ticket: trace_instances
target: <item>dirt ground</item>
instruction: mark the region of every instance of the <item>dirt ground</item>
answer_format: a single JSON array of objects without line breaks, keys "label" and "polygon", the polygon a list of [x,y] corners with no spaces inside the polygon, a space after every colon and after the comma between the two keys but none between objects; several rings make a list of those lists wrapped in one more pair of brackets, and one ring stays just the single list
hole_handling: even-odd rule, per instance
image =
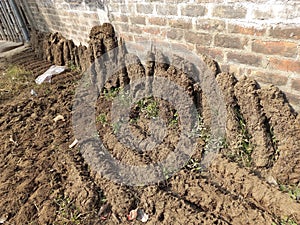
[{"label": "dirt ground", "polygon": [[[105,86],[96,103],[96,129],[105,146],[113,156],[123,162],[145,164],[161,160],[176,147],[181,130],[181,120],[176,111],[168,102],[155,98],[145,98],[133,105],[130,110],[130,128],[141,142],[150,135],[149,121],[154,117],[161,117],[167,124],[167,135],[157,148],[142,154],[121,143],[116,134],[118,127],[111,121],[110,110],[113,102],[127,84],[132,84],[135,79],[147,76],[161,76],[169,79],[181,86],[196,104],[201,120],[201,133],[196,139],[197,148],[189,162],[172,176],[166,176],[166,180],[153,185],[143,186],[131,186],[121,185],[105,178],[88,165],[79,146],[68,147],[75,139],[72,121],[72,110],[76,89],[82,77],[81,70],[85,70],[93,60],[121,43],[115,38],[113,28],[107,24],[96,28],[91,31],[89,48],[78,47],[57,34],[45,35],[35,34],[31,47],[9,58],[1,58],[0,81],[0,178],[0,224],[137,224],[144,224],[140,221],[129,217],[130,211],[139,208],[150,217],[146,224],[300,224],[300,117],[289,105],[283,93],[277,87],[262,88],[253,80],[246,78],[237,81],[233,74],[222,73],[215,62],[203,56],[224,95],[227,114],[226,136],[219,153],[213,161],[210,167],[204,170],[200,165],[209,135],[211,118],[206,97],[195,81],[191,79],[181,70],[166,64],[154,64],[155,58],[162,56],[154,53],[151,60],[145,66],[139,61],[114,76]],[[46,71],[53,63],[69,66],[67,71],[53,77],[52,82],[39,85],[35,84],[35,78]]]}]

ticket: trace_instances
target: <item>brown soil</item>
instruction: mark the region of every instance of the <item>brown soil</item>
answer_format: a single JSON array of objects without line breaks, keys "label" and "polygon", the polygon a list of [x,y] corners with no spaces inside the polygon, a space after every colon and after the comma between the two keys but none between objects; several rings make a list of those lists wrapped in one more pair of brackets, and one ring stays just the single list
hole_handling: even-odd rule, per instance
[{"label": "brown soil", "polygon": [[[205,151],[206,135],[196,138],[197,149],[189,163],[165,181],[147,187],[133,187],[117,184],[96,173],[91,165],[87,165],[79,147],[68,148],[75,138],[72,126],[72,108],[76,88],[82,76],[77,68],[84,70],[99,56],[121,44],[115,37],[113,29],[110,25],[106,24],[91,30],[89,48],[78,47],[58,34],[44,35],[36,33],[32,37],[34,50],[29,49],[11,58],[1,59],[1,83],[6,89],[4,95],[1,85],[0,125],[1,129],[0,152],[0,224],[143,224],[137,221],[128,221],[127,216],[132,209],[141,208],[150,216],[147,224],[284,224],[295,222],[300,223],[300,194],[281,190],[283,186],[295,190],[300,181],[300,119],[287,102],[283,93],[276,87],[262,88],[253,80],[246,78],[237,81],[233,74],[219,73],[216,63],[207,58],[203,58],[214,73],[218,84],[224,95],[227,112],[226,143],[207,170],[199,170],[199,163]],[[167,132],[163,142],[151,151],[140,153],[121,143],[115,133],[109,112],[115,95],[126,85],[141,77],[161,76],[169,79],[181,86],[196,104],[209,134],[210,115],[207,100],[198,83],[190,78],[181,70],[163,63],[154,64],[155,58],[165,58],[161,53],[157,52],[149,55],[149,62],[143,66],[135,55],[128,54],[125,59],[137,62],[114,75],[106,84],[97,101],[96,108],[96,126],[103,143],[115,158],[133,165],[149,163],[161,160],[176,147],[181,130],[181,118],[176,117],[176,110],[167,102],[156,98],[144,99],[141,104],[136,103],[131,107],[130,116],[132,120],[129,127],[141,143],[145,138],[150,136],[150,118],[157,116],[168,122]],[[51,61],[59,65],[68,65],[71,69],[53,78],[51,84],[36,85],[34,79],[49,68]],[[11,64],[16,65],[32,73],[26,73],[26,85],[4,85],[11,82],[11,77],[5,76]],[[172,65],[177,65],[182,59],[176,58],[170,60]],[[62,115],[65,120],[53,121],[58,115]],[[31,88],[36,91],[37,96],[30,95]],[[144,110],[148,106],[155,109],[151,112]],[[109,69],[110,65],[104,65],[103,69]]]}]

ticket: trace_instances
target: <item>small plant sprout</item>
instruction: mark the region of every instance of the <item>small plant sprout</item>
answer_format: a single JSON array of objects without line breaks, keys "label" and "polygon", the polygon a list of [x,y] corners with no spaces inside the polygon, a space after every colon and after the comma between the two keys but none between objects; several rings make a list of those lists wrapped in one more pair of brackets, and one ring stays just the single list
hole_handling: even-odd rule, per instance
[{"label": "small plant sprout", "polygon": [[138,120],[138,118],[131,118],[129,121],[129,123],[133,125],[136,124],[137,124]]},{"label": "small plant sprout", "polygon": [[145,117],[149,119],[152,118],[156,118],[158,115],[159,110],[158,106],[158,102],[152,97],[145,99],[141,99],[141,100],[137,102],[137,106],[138,106],[141,112],[146,114]]},{"label": "small plant sprout", "polygon": [[115,88],[114,86],[113,88],[109,89],[110,90],[104,89],[103,93],[105,97],[107,100],[115,98],[117,96],[121,89],[118,87]]},{"label": "small plant sprout", "polygon": [[96,122],[100,123],[105,127],[107,124],[107,117],[105,113],[103,113],[99,114],[96,118]]},{"label": "small plant sprout", "polygon": [[117,123],[112,124],[113,133],[116,134],[118,133],[121,127],[121,123],[119,122],[115,122]]},{"label": "small plant sprout", "polygon": [[292,218],[284,217],[278,222],[280,223],[277,223],[273,222],[272,225],[297,225],[299,224],[295,222]]},{"label": "small plant sprout", "polygon": [[206,143],[209,140],[210,136],[210,134],[208,130],[205,126],[203,120],[203,119],[199,113],[197,120],[198,120],[197,123],[196,127],[192,130],[192,133],[194,137],[198,137],[203,139]]},{"label": "small plant sprout", "polygon": [[117,97],[118,104],[120,104],[124,107],[128,107],[130,106],[130,102],[129,93],[123,89],[119,89]]},{"label": "small plant sprout", "polygon": [[187,169],[193,171],[191,172],[197,171],[195,172],[201,171],[202,167],[198,159],[195,159],[191,158],[190,160],[186,165],[186,167]]},{"label": "small plant sprout", "polygon": [[151,118],[156,118],[158,115],[158,106],[157,102],[153,100],[153,101],[148,102],[147,106],[146,107],[147,116]]},{"label": "small plant sprout", "polygon": [[176,111],[173,116],[173,117],[170,122],[170,124],[169,122],[170,126],[174,126],[178,125],[179,121],[179,115],[177,111]]},{"label": "small plant sprout", "polygon": [[31,75],[32,73],[32,71],[29,71],[25,69],[22,67],[15,65],[10,65],[6,71],[6,76],[10,77],[13,80],[17,79],[22,76]]},{"label": "small plant sprout", "polygon": [[300,201],[300,189],[299,184],[297,185],[286,185],[280,184],[279,187],[282,192],[286,193],[293,199],[297,201]]},{"label": "small plant sprout", "polygon": [[20,94],[24,88],[28,87],[31,81],[32,76],[32,71],[27,70],[24,68],[20,66],[16,65],[9,65],[7,69],[2,73],[0,75],[0,101],[12,97],[12,96]]},{"label": "small plant sprout", "polygon": [[104,196],[103,198],[100,199],[102,200],[100,200],[102,204],[104,204],[108,201],[107,200]]},{"label": "small plant sprout", "polygon": [[69,61],[67,65],[68,68],[73,72],[78,71],[76,72],[80,71],[80,68],[79,67],[75,65],[74,61]]},{"label": "small plant sprout", "polygon": [[163,175],[165,178],[165,180],[167,180],[173,175],[175,171],[173,171],[169,169],[164,167],[162,171]]},{"label": "small plant sprout", "polygon": [[58,208],[57,213],[60,220],[66,224],[72,223],[73,224],[80,224],[82,215],[80,211],[75,205],[73,201],[68,197],[66,197],[62,195],[60,195],[54,200]]},{"label": "small plant sprout", "polygon": [[239,130],[239,134],[237,136],[237,140],[234,147],[232,148],[235,149],[231,152],[227,153],[227,156],[232,160],[236,162],[237,162],[243,166],[247,167],[251,166],[252,161],[252,157],[251,157],[254,147],[252,143],[251,142],[251,138],[252,138],[247,129],[246,121],[245,120],[240,112],[238,108],[235,109],[236,116],[236,120],[238,123]]}]

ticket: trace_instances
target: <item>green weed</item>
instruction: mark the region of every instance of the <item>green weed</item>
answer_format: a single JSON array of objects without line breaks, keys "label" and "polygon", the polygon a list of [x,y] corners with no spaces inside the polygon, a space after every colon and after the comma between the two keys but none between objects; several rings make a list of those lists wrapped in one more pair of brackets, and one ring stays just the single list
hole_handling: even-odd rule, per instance
[{"label": "green weed", "polygon": [[279,223],[277,223],[273,222],[272,225],[298,225],[293,219],[286,217],[287,218],[282,218]]},{"label": "green weed", "polygon": [[157,117],[159,112],[158,103],[153,97],[150,98],[142,99],[136,103],[141,111],[142,112],[146,114],[146,118],[155,118]]},{"label": "green weed", "polygon": [[80,211],[75,205],[73,201],[68,197],[66,197],[62,195],[59,195],[55,200],[55,202],[58,208],[57,213],[60,220],[66,224],[70,223],[71,222],[73,224],[80,224],[82,215]]},{"label": "green weed", "polygon": [[118,89],[117,98],[118,105],[119,103],[122,106],[126,108],[130,106],[130,102],[129,93],[123,89]]},{"label": "green weed", "polygon": [[27,76],[32,74],[32,71],[29,71],[20,66],[16,65],[9,65],[9,67],[7,69],[5,74],[9,77],[14,80],[17,79],[24,77],[22,76]]},{"label": "green weed", "polygon": [[192,130],[192,134],[196,137],[201,138],[207,143],[210,138],[210,134],[208,130],[205,126],[202,116],[199,113],[197,120],[198,120],[197,122],[197,126]]},{"label": "green weed", "polygon": [[104,126],[108,125],[107,124],[107,117],[105,113],[103,113],[99,114],[96,118],[96,122],[100,123]]},{"label": "green weed", "polygon": [[197,160],[199,159],[195,159],[191,158],[188,163],[187,163],[185,167],[189,170],[199,172],[197,171],[201,171],[202,167],[199,161]]},{"label": "green weed", "polygon": [[10,65],[1,73],[0,74],[0,103],[2,99],[3,100],[6,100],[14,96],[18,95],[22,93],[24,89],[28,87],[31,81],[32,77],[31,78],[32,72],[32,71],[27,70],[20,66],[16,65]]},{"label": "green weed", "polygon": [[112,88],[108,90],[106,89],[104,89],[103,93],[105,98],[108,100],[115,98],[118,94],[121,89],[119,87],[117,88]]},{"label": "green weed", "polygon": [[278,145],[279,139],[278,141],[274,133],[274,128],[272,127],[270,127],[269,131],[272,143],[272,145],[275,151],[274,150],[274,154],[272,158],[273,162],[274,162],[278,159],[279,153]]},{"label": "green weed", "polygon": [[295,185],[286,185],[280,184],[279,187],[282,192],[286,193],[293,199],[298,201],[299,199],[300,201],[300,187]]},{"label": "green weed", "polygon": [[179,115],[177,111],[176,111],[173,116],[173,117],[169,123],[170,126],[177,126],[179,122]]},{"label": "green weed", "polygon": [[121,127],[121,123],[119,122],[115,123],[112,124],[113,133],[116,134],[118,133]]},{"label": "green weed", "polygon": [[252,138],[247,129],[246,122],[239,110],[240,109],[235,109],[236,115],[236,120],[238,121],[239,129],[240,132],[237,138],[237,142],[235,144],[235,150],[226,154],[230,159],[243,165],[247,167],[251,166],[252,161],[252,157],[251,157],[253,150],[253,145],[251,142],[251,138]]},{"label": "green weed", "polygon": [[241,131],[240,147],[243,151],[248,157],[248,160],[251,161],[251,155],[253,150],[252,145],[250,141],[251,136],[249,134],[246,127],[246,123],[244,119],[243,118],[239,118],[239,127]]},{"label": "green weed", "polygon": [[171,177],[174,172],[175,171],[172,171],[164,167],[162,171],[163,173],[164,178],[165,176],[165,180],[167,180]]},{"label": "green weed", "polygon": [[79,72],[80,71],[80,67],[76,66],[74,62],[75,61],[69,61],[67,65],[67,66],[72,72],[76,72],[74,71]]}]

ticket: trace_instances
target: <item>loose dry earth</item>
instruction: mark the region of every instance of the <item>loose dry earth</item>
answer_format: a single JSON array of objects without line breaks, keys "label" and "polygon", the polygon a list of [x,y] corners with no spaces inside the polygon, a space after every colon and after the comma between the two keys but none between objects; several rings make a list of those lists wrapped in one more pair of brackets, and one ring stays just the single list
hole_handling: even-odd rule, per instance
[{"label": "loose dry earth", "polygon": [[[116,96],[121,94],[125,86],[142,77],[161,76],[169,79],[181,86],[196,104],[201,119],[201,128],[195,142],[197,146],[196,151],[187,165],[170,177],[166,174],[167,181],[144,187],[121,185],[107,179],[93,170],[93,166],[87,164],[84,158],[87,153],[82,152],[79,145],[72,148],[68,147],[75,139],[72,121],[72,109],[76,90],[82,76],[78,67],[84,69],[96,58],[118,45],[112,27],[105,25],[92,29],[90,48],[77,48],[71,43],[56,34],[40,37],[33,44],[35,51],[30,48],[9,58],[1,58],[0,101],[0,128],[1,132],[0,149],[0,224],[143,224],[138,221],[129,221],[127,216],[131,210],[138,208],[143,209],[149,216],[148,224],[300,224],[300,117],[289,105],[284,95],[276,87],[262,88],[253,80],[247,78],[237,81],[233,74],[221,73],[217,68],[217,64],[207,58],[203,58],[212,71],[218,84],[224,95],[227,113],[226,138],[219,153],[208,169],[202,169],[200,163],[205,151],[205,145],[209,139],[211,117],[206,97],[197,82],[188,77],[183,71],[167,64],[154,64],[155,58],[164,56],[157,52],[151,55],[151,59],[146,65],[142,65],[136,56],[129,54],[124,58],[134,59],[136,63],[119,72],[107,82],[97,101],[95,118],[97,131],[104,144],[113,156],[123,162],[139,165],[158,161],[174,150],[181,132],[181,119],[175,108],[166,101],[156,98],[145,98],[131,105],[129,127],[141,143],[152,134],[149,123],[154,118],[162,118],[167,124],[167,134],[157,148],[142,153],[122,144],[116,134],[119,127],[112,122],[110,112],[111,106]],[[68,64],[70,69],[63,73],[54,77],[51,82],[40,85],[35,84],[35,78],[47,70],[51,66],[50,60],[60,65]],[[177,65],[176,59],[169,59],[172,65]],[[35,90],[38,95],[31,95],[31,89]],[[65,118],[56,121],[58,114]],[[106,70],[111,65],[105,65]]]}]

